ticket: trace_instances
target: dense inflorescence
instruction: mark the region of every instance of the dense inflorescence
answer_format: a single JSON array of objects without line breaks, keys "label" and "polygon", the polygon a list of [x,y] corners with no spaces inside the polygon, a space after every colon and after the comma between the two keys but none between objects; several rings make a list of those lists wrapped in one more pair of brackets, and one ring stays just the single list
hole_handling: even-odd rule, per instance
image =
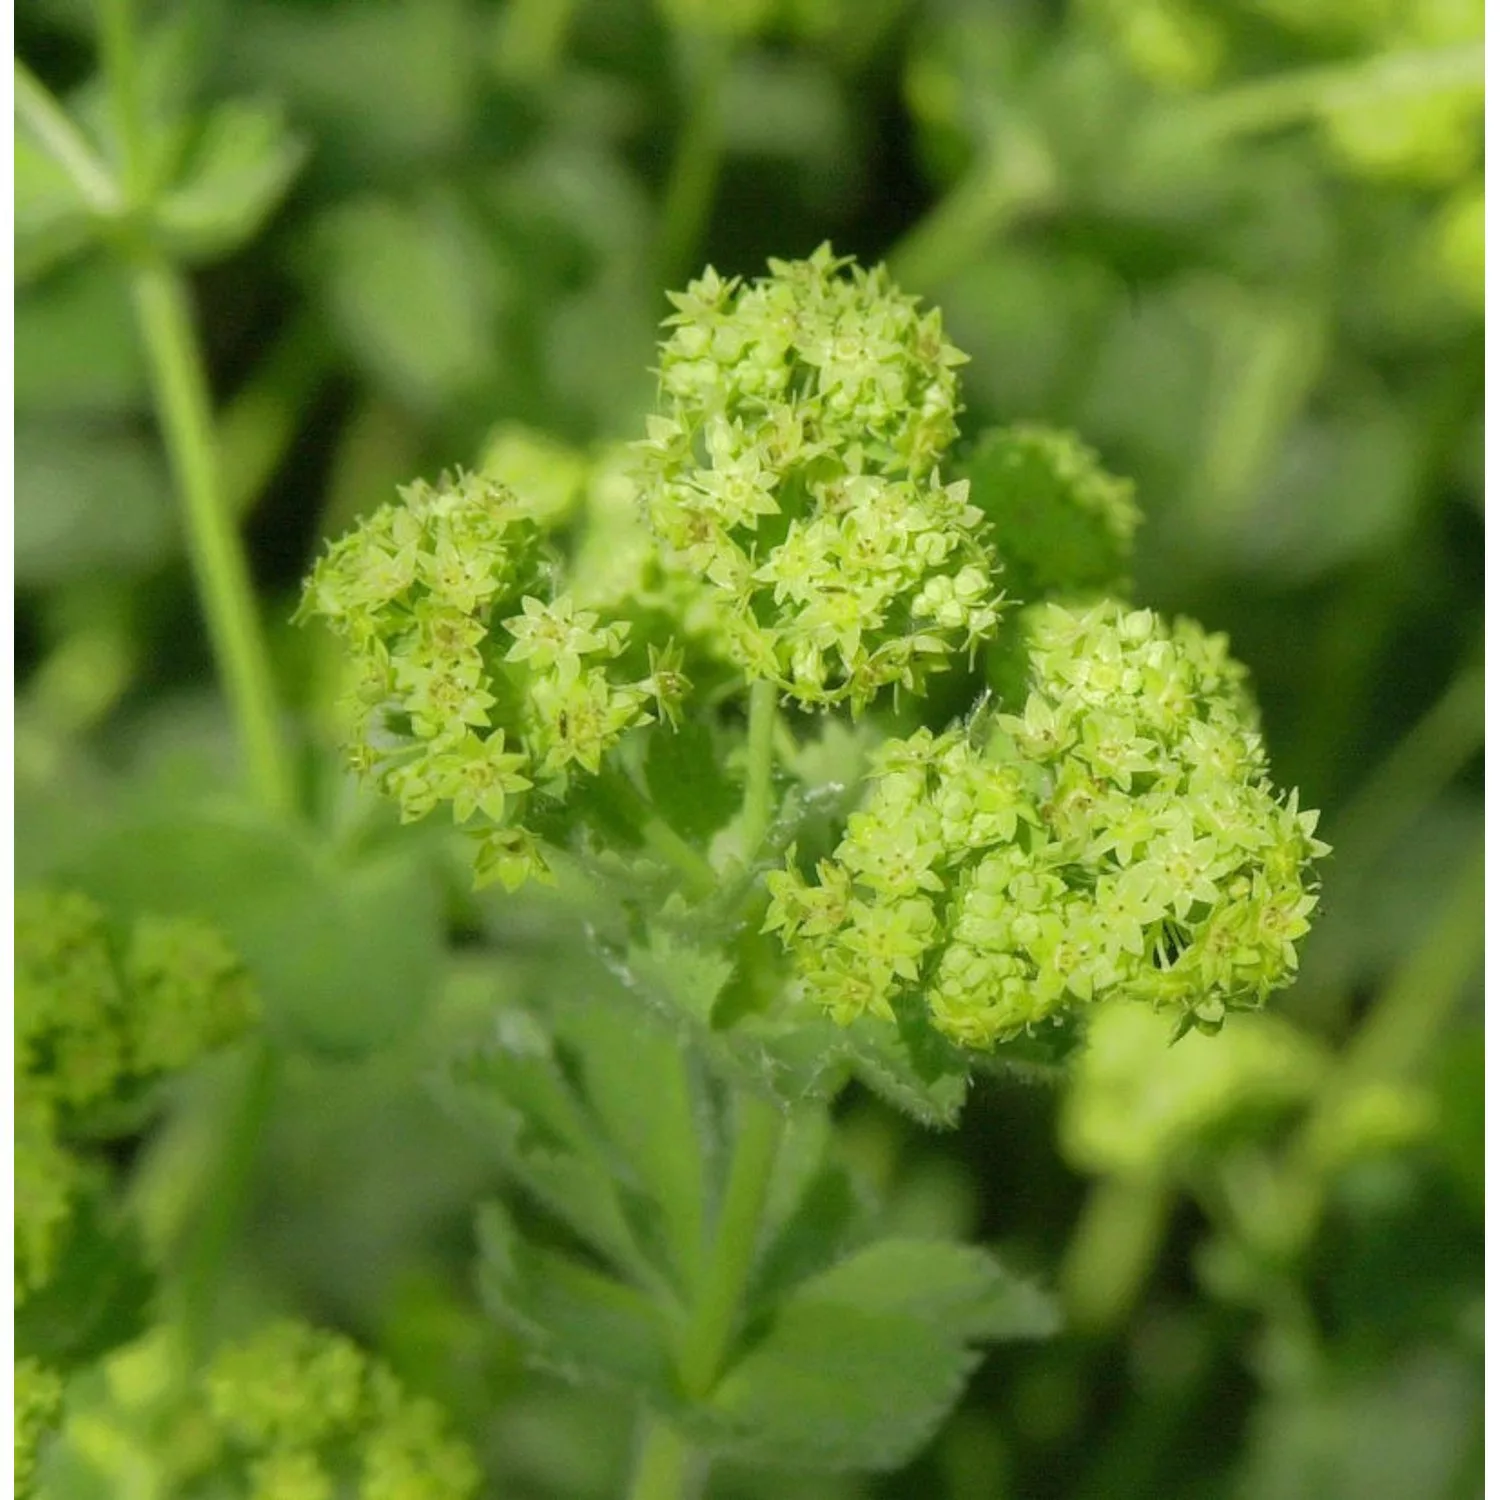
[{"label": "dense inflorescence", "polygon": [[884,271],[855,268],[824,246],[805,262],[771,261],[771,276],[747,284],[709,271],[672,300],[678,309],[660,353],[661,408],[639,448],[647,511],[669,568],[705,581],[725,653],[749,678],[775,681],[789,697],[808,706],[848,702],[858,711],[890,683],[919,689],[923,676],[992,635],[998,622],[997,563],[982,538],[982,520],[962,481],[945,483],[937,467],[957,434],[959,352],[944,338],[939,314],[896,292]]},{"label": "dense inflorescence", "polygon": [[346,1492],[362,1500],[462,1500],[478,1491],[479,1473],[470,1449],[450,1433],[444,1413],[434,1402],[407,1394],[390,1371],[343,1337],[291,1321],[275,1324],[248,1340],[218,1353],[204,1377],[209,1415],[228,1455],[251,1475],[250,1493],[255,1497],[328,1496]]},{"label": "dense inflorescence", "polygon": [[[58,1435],[62,1471],[76,1484],[84,1474],[91,1493],[147,1493],[162,1498],[216,1495],[248,1500],[471,1500],[481,1479],[473,1451],[454,1432],[442,1407],[405,1389],[390,1369],[343,1335],[284,1319],[221,1347],[203,1364],[193,1358],[182,1329],[164,1323],[106,1356]],[[41,1500],[56,1494],[43,1475]]]},{"label": "dense inflorescence", "polygon": [[[806,994],[840,1021],[922,1006],[937,1029],[960,1044],[985,1048],[1093,998],[1142,999],[1205,1031],[1289,981],[1314,900],[1315,818],[1272,791],[1243,673],[1218,637],[1123,606],[1139,514],[1129,482],[1111,476],[1075,436],[1028,424],[984,434],[950,480],[941,473],[957,435],[959,353],[945,340],[939,316],[824,246],[805,261],[771,261],[771,275],[748,283],[707,272],[674,300],[659,358],[660,405],[630,469],[507,438],[493,461],[553,496],[542,508],[578,524],[567,564],[546,549],[536,509],[489,475],[409,488],[330,549],[311,576],[301,609],[342,635],[359,670],[347,703],[355,763],[413,819],[444,803],[478,836],[477,876],[513,884],[545,868],[530,802],[561,803],[578,771],[595,773],[626,732],[655,718],[676,722],[686,644],[710,710],[758,681],[804,709],[865,709],[888,686],[921,694],[928,675],[985,646],[985,673],[1013,714],[983,707],[965,727],[888,742],[875,758],[872,792],[811,881],[792,862],[771,878],[767,929],[780,932]],[[1029,606],[1001,617],[1001,558]]]},{"label": "dense inflorescence", "polygon": [[811,883],[793,865],[773,876],[768,927],[780,931],[809,994],[841,1022],[867,1013],[892,1017],[903,995],[921,995],[934,1027],[961,1044],[984,1048],[1082,1002],[1127,997],[1176,1012],[1182,1025],[1215,1030],[1229,1010],[1258,1006],[1296,972],[1296,946],[1317,899],[1308,864],[1325,849],[1312,835],[1317,819],[1271,788],[1242,669],[1227,656],[1225,642],[1184,621],[1168,627],[1150,612],[1105,602],[1086,610],[1046,605],[1030,621],[1030,692],[1020,714],[979,715],[973,723],[937,736],[924,729],[879,751],[869,797]]},{"label": "dense inflorescence", "polygon": [[554,587],[553,568],[533,513],[511,490],[483,475],[462,475],[435,487],[419,482],[402,489],[400,503],[383,506],[327,550],[307,583],[298,618],[321,618],[345,641],[356,671],[343,703],[351,763],[414,820],[444,804],[478,839],[475,862],[477,880],[513,885],[544,869],[538,839],[519,821],[529,794],[561,801],[577,773],[598,774],[605,756],[630,729],[672,712],[686,685],[671,645],[649,647],[646,674],[625,681],[618,668],[630,635],[627,623],[606,621]]},{"label": "dense inflorescence", "polygon": [[50,1278],[76,1196],[88,1175],[88,1163],[66,1144],[70,1127],[89,1111],[148,1083],[239,1037],[258,1015],[258,1003],[243,964],[217,931],[192,918],[141,916],[117,945],[101,907],[77,892],[25,891],[15,902],[16,1294],[19,1301]]}]

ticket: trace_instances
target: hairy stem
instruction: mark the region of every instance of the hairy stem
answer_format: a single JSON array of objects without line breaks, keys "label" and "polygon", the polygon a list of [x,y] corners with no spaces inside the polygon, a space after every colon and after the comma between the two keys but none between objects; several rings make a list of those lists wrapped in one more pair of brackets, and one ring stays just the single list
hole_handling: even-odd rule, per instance
[{"label": "hairy stem", "polygon": [[747,1093],[739,1096],[739,1123],[729,1176],[716,1227],[712,1252],[698,1290],[681,1351],[680,1373],[685,1393],[691,1399],[701,1399],[710,1393],[726,1358],[757,1247],[761,1222],[783,1130],[783,1115],[773,1103]]},{"label": "hairy stem", "polygon": [[[760,1236],[762,1218],[782,1138],[783,1117],[774,1103],[743,1093],[738,1098],[738,1128],[727,1181],[706,1266],[698,1282],[678,1358],[678,1374],[684,1396],[693,1403],[709,1397],[723,1369],[735,1333]],[[690,1500],[699,1493],[706,1469],[679,1432],[663,1419],[650,1414],[645,1421],[628,1500]]]}]

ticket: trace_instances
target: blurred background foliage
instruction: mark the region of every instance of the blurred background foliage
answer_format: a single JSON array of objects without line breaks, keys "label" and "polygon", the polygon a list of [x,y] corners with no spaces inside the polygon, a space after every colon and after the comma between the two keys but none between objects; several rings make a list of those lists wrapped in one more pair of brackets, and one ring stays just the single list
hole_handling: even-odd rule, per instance
[{"label": "blurred background foliage", "polygon": [[[526,1373],[505,1337],[477,1316],[469,1276],[471,1203],[497,1181],[494,1154],[447,1120],[423,1080],[453,1034],[527,987],[602,982],[544,951],[545,908],[509,907],[503,955],[482,946],[495,909],[472,904],[432,835],[392,829],[342,785],[325,734],[330,662],[284,622],[317,544],[413,475],[470,462],[573,492],[647,409],[662,292],[707,261],[739,274],[830,240],[940,304],[960,348],[971,424],[1032,419],[1073,427],[1138,488],[1140,598],[1227,631],[1257,678],[1276,775],[1320,809],[1335,852],[1301,982],[1268,1014],[1170,1050],[1150,1015],[1100,1015],[1086,1060],[1064,1090],[986,1084],[954,1139],[924,1136],[860,1096],[843,1110],[845,1148],[914,1228],[979,1236],[1059,1280],[1071,1327],[1052,1345],[992,1356],[948,1430],[908,1472],[869,1482],[716,1475],[716,1495],[1454,1500],[1479,1494],[1482,1307],[1482,111],[1482,0],[198,0],[146,8],[142,96],[169,193],[160,232],[192,274],[229,500],[243,523],[285,702],[296,709],[308,828],[295,834],[217,803],[234,770],[123,275],[24,130],[18,132],[16,300],[17,865],[20,879],[66,871],[114,902],[212,909],[261,977],[269,1022],[308,1045],[282,1076],[234,1265],[237,1297],[342,1325],[371,1341],[411,1384],[450,1401],[504,1497],[608,1496],[624,1466],[632,1413]],[[148,1145],[130,1188],[149,1242],[211,1178],[230,1121],[215,1074]],[[17,53],[103,136],[92,8],[83,0],[19,0]]]}]

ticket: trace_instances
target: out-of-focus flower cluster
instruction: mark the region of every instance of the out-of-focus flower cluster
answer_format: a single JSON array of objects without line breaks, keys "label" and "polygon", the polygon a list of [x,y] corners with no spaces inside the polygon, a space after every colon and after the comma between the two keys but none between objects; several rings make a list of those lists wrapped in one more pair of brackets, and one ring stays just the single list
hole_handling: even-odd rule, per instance
[{"label": "out-of-focus flower cluster", "polygon": [[982,515],[969,501],[966,482],[944,483],[937,466],[957,434],[959,352],[943,336],[940,314],[895,291],[882,267],[866,272],[823,246],[805,262],[771,261],[771,275],[747,284],[709,271],[672,300],[677,309],[660,352],[661,409],[639,449],[648,514],[669,569],[704,581],[725,655],[750,678],[774,681],[793,699],[809,706],[848,702],[858,711],[886,684],[919,689],[924,676],[992,635],[998,623],[997,564],[982,538]]},{"label": "out-of-focus flower cluster", "polygon": [[1086,1041],[1070,1078],[1060,1119],[1060,1143],[1069,1163],[1088,1173],[1145,1176],[1166,1172],[1191,1160],[1193,1150],[1218,1131],[1248,1117],[1270,1118],[1309,1099],[1325,1076],[1327,1062],[1316,1043],[1274,1012],[1244,1019],[1213,1040],[1188,1035],[1172,1048],[1172,1017],[1132,1005],[1104,1005],[1091,1012]]},{"label": "out-of-focus flower cluster", "polygon": [[434,487],[417,481],[330,547],[308,579],[298,618],[320,618],[345,640],[356,670],[344,703],[351,763],[414,820],[446,804],[457,822],[474,827],[476,879],[513,886],[544,869],[538,839],[519,822],[528,794],[562,799],[577,772],[598,773],[605,756],[629,729],[671,715],[686,686],[674,649],[649,647],[646,676],[622,681],[616,664],[626,650],[630,626],[577,607],[569,592],[557,592],[540,528],[526,504],[504,485],[480,475],[462,475]]},{"label": "out-of-focus flower cluster", "polygon": [[15,1361],[13,1397],[14,1423],[14,1493],[17,1500],[33,1500],[36,1495],[36,1474],[39,1446],[45,1434],[55,1426],[61,1411],[63,1392],[62,1382],[55,1372],[31,1357]]},{"label": "out-of-focus flower cluster", "polygon": [[1030,618],[1030,691],[1020,714],[979,715],[971,725],[890,742],[878,753],[871,794],[812,883],[793,864],[772,876],[767,926],[780,931],[809,993],[840,1022],[868,1013],[892,1018],[905,997],[921,996],[935,1028],[962,1045],[985,1048],[1082,1002],[1126,997],[1175,1012],[1181,1027],[1216,1030],[1229,1010],[1259,1006],[1292,976],[1317,893],[1308,866],[1325,848],[1312,836],[1317,819],[1271,789],[1242,668],[1228,657],[1223,638],[1108,601],[1087,609],[1041,605]]},{"label": "out-of-focus flower cluster", "polygon": [[[70,1476],[85,1472],[99,1493],[121,1493],[128,1478],[133,1492],[170,1497],[208,1494],[266,1500],[466,1500],[478,1491],[480,1475],[472,1450],[454,1434],[444,1411],[429,1399],[409,1395],[389,1369],[342,1336],[287,1319],[222,1348],[196,1369],[177,1330],[163,1324],[103,1361],[102,1398],[71,1412],[59,1437]],[[45,1476],[40,1495],[52,1500]]]},{"label": "out-of-focus flower cluster", "polygon": [[391,1372],[344,1337],[289,1321],[273,1325],[246,1342],[219,1352],[204,1377],[207,1408],[226,1449],[251,1475],[249,1493],[256,1500],[296,1500],[340,1494],[344,1478],[358,1476],[349,1492],[362,1500],[462,1500],[478,1491],[479,1474],[471,1451],[451,1434],[443,1412],[433,1401],[407,1395]]},{"label": "out-of-focus flower cluster", "polygon": [[1029,604],[1052,596],[1073,600],[1130,594],[1134,537],[1142,519],[1131,482],[1106,472],[1095,453],[1073,433],[1034,424],[1018,424],[987,431],[961,464],[961,472],[971,480],[971,496],[990,524],[990,540],[1005,564],[1008,587],[1014,597]]},{"label": "out-of-focus flower cluster", "polygon": [[52,1274],[75,1198],[89,1174],[89,1163],[66,1144],[70,1128],[91,1109],[115,1100],[239,1036],[257,1018],[258,1005],[248,973],[219,933],[194,919],[142,916],[117,945],[101,908],[85,895],[69,892],[33,891],[18,893],[15,905],[15,1042],[16,1300],[43,1285]]}]

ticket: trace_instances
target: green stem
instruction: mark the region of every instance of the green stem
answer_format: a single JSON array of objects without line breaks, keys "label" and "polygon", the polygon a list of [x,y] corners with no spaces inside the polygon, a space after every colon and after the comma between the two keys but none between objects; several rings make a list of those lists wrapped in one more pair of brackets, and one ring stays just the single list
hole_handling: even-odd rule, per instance
[{"label": "green stem", "polygon": [[132,0],[102,0],[99,9],[99,35],[126,204],[131,208],[141,208],[148,193],[147,160],[144,119],[141,104],[139,72]]},{"label": "green stem", "polygon": [[1484,946],[1484,899],[1485,867],[1483,839],[1477,837],[1475,849],[1459,874],[1438,919],[1379,995],[1355,1037],[1346,1048],[1339,1076],[1340,1087],[1324,1091],[1323,1105],[1330,1111],[1341,1088],[1359,1087],[1371,1082],[1408,1077],[1419,1070],[1462,994],[1467,980],[1482,958]]},{"label": "green stem", "polygon": [[1300,69],[1248,83],[1163,111],[1158,128],[1187,132],[1193,139],[1247,136],[1297,124],[1334,109],[1369,106],[1461,90],[1481,91],[1485,80],[1482,42],[1439,48],[1393,52],[1349,63]]},{"label": "green stem", "polygon": [[269,1042],[258,1040],[249,1056],[239,1098],[226,1113],[223,1125],[223,1148],[215,1155],[213,1176],[203,1196],[202,1214],[187,1249],[181,1280],[184,1318],[190,1337],[201,1344],[209,1329],[215,1296],[229,1250],[249,1203],[255,1168],[275,1089],[277,1055]]},{"label": "green stem", "polygon": [[1407,733],[1343,808],[1330,838],[1343,871],[1370,864],[1388,849],[1406,826],[1482,747],[1484,736],[1484,675],[1482,665],[1476,663],[1459,672],[1441,697]]},{"label": "green stem", "polygon": [[215,656],[256,792],[266,806],[281,813],[293,807],[293,779],[281,735],[268,653],[256,612],[248,566],[222,495],[211,408],[188,293],[181,277],[157,256],[145,255],[132,270],[132,289],[164,438],[182,506],[188,546]]},{"label": "green stem", "polygon": [[18,60],[14,63],[14,104],[16,116],[46,153],[66,172],[92,210],[100,215],[113,216],[121,208],[121,194],[107,167],[61,105],[26,66]]},{"label": "green stem", "polygon": [[556,70],[562,58],[573,18],[574,0],[512,0],[504,19],[497,61],[502,74],[518,83],[535,84],[550,77]]},{"label": "green stem", "polygon": [[[150,371],[159,421],[183,511],[188,549],[219,672],[257,796],[272,811],[291,811],[294,798],[292,773],[281,736],[268,652],[258,619],[248,566],[224,498],[211,402],[188,290],[183,278],[143,237],[126,245],[133,300]],[[100,12],[100,38],[121,162],[127,208],[146,217],[151,189],[131,0],[104,0]]]},{"label": "green stem", "polygon": [[772,1102],[747,1093],[739,1096],[739,1127],[710,1259],[699,1287],[682,1346],[679,1368],[684,1391],[690,1400],[701,1400],[711,1392],[727,1355],[757,1247],[762,1217],[782,1137],[783,1117]]},{"label": "green stem", "polygon": [[1167,1182],[1154,1177],[1102,1177],[1092,1188],[1064,1259],[1060,1280],[1070,1328],[1093,1332],[1116,1327],[1127,1316],[1148,1276],[1165,1233],[1175,1194]]},{"label": "green stem", "polygon": [[722,38],[692,39],[698,45],[687,54],[691,81],[688,108],[677,136],[676,151],[662,207],[656,258],[656,286],[675,287],[688,271],[699,248],[712,203],[722,157],[722,91],[733,59],[730,44]]},{"label": "green stem", "polygon": [[771,820],[777,710],[777,686],[769,680],[758,680],[750,688],[747,752],[747,773],[743,809],[743,850],[746,863],[750,864],[764,839]]},{"label": "green stem", "polygon": [[698,1491],[691,1451],[675,1429],[659,1417],[653,1416],[646,1421],[628,1500],[685,1500]]},{"label": "green stem", "polygon": [[[738,1095],[738,1127],[731,1163],[707,1264],[698,1283],[679,1353],[678,1371],[684,1397],[699,1403],[712,1393],[730,1349],[758,1245],[763,1214],[782,1138],[783,1118],[776,1105],[755,1095]],[[699,1493],[705,1466],[696,1462],[690,1446],[675,1428],[653,1414],[645,1422],[629,1500],[688,1500]]]},{"label": "green stem", "polygon": [[[1464,993],[1467,981],[1482,962],[1485,934],[1484,885],[1485,871],[1484,840],[1480,837],[1434,924],[1377,997],[1368,1015],[1345,1049],[1339,1069],[1321,1096],[1290,1151],[1289,1169],[1302,1175],[1314,1197],[1319,1193],[1329,1139],[1337,1137],[1340,1119],[1349,1101],[1367,1087],[1399,1082],[1419,1074]],[[1309,1214],[1309,1227],[1317,1216]]]},{"label": "green stem", "polygon": [[1055,165],[1041,140],[1020,134],[986,148],[979,161],[897,245],[887,259],[893,278],[907,289],[928,290],[940,285],[978,258],[1005,229],[1025,215],[1045,208],[1055,201],[1058,185]]}]

